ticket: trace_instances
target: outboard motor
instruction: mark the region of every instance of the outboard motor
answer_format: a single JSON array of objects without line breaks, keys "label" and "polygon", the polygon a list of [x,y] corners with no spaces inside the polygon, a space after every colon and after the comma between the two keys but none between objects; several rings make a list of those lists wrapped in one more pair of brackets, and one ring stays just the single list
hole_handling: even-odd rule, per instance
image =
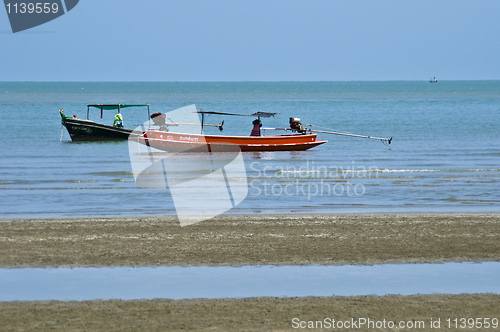
[{"label": "outboard motor", "polygon": [[290,128],[292,131],[293,132],[297,132],[301,133],[305,132],[303,129],[302,125],[300,121],[300,118],[290,118],[289,123],[290,121]]}]

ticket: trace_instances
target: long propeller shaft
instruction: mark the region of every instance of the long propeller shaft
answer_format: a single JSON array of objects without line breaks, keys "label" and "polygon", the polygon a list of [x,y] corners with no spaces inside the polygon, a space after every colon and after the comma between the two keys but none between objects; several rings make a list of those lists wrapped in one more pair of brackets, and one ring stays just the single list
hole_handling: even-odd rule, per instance
[{"label": "long propeller shaft", "polygon": [[312,132],[323,133],[339,135],[354,137],[363,138],[374,139],[388,142],[388,144],[391,144],[392,138],[386,138],[374,137],[365,135],[361,135],[344,133],[337,132],[331,131],[314,130],[310,129],[304,129],[307,131]]}]

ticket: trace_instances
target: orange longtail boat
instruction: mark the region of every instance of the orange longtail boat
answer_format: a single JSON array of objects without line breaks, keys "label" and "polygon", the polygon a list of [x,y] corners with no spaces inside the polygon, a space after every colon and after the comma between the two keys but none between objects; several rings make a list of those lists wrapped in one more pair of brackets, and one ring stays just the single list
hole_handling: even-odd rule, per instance
[{"label": "orange longtail boat", "polygon": [[[325,140],[317,140],[315,132],[364,138],[377,139],[390,145],[391,139],[331,131],[313,130],[302,126],[319,127],[308,124],[302,124],[298,118],[290,118],[290,128],[262,128],[261,117],[271,117],[279,113],[258,112],[251,114],[239,114],[222,112],[204,111],[193,112],[201,114],[201,134],[170,132],[169,127],[181,125],[197,125],[193,123],[166,123],[166,114],[156,113],[150,116],[158,130],[149,128],[143,132],[139,138],[139,142],[150,147],[169,152],[217,152],[234,151],[238,149],[242,151],[296,151],[309,149],[328,142]],[[250,136],[203,135],[203,126],[216,126],[221,132],[224,121],[218,124],[204,124],[204,116],[207,114],[242,116],[252,116],[258,118],[253,121],[254,127]],[[291,131],[291,134],[275,135],[262,135],[267,130],[276,130]]]},{"label": "orange longtail boat", "polygon": [[[201,134],[193,134],[170,132],[168,127],[179,125],[178,123],[166,123],[164,114],[156,113],[151,116],[154,123],[159,129],[151,130],[151,128],[144,131],[143,135],[139,138],[139,142],[146,145],[160,150],[172,152],[215,152],[234,151],[237,147],[242,151],[291,151],[306,150],[327,142],[326,140],[316,140],[317,135],[303,131],[298,128],[294,129],[292,134],[276,135],[263,135],[264,130],[292,130],[287,128],[262,128],[260,117],[270,117],[279,113],[258,112],[251,114],[240,114],[221,112],[208,112],[200,110],[198,113],[202,115],[201,128]],[[203,126],[217,126],[222,132],[223,121],[217,125],[203,123],[205,114],[210,114],[244,116],[252,116],[258,118],[253,122],[254,127],[250,136],[203,135]]]},{"label": "orange longtail boat", "polygon": [[[283,128],[261,128],[260,118],[273,116],[279,113],[273,113],[257,112],[249,115],[221,112],[208,112],[200,110],[198,113],[202,114],[201,131],[201,135],[182,133],[170,132],[167,126],[174,126],[178,123],[166,123],[163,114],[153,114],[152,118],[155,124],[159,126],[160,130],[146,130],[140,138],[138,142],[157,149],[172,152],[216,152],[233,151],[236,147],[243,151],[289,151],[306,150],[327,142],[326,140],[316,140],[316,134],[309,133],[299,130],[293,130],[295,133],[280,135],[262,135],[262,131],[269,130],[291,130]],[[258,118],[254,122],[254,128],[250,136],[203,135],[203,126],[217,126],[222,132],[223,121],[218,125],[204,124],[204,114],[232,115],[241,116],[253,116]]]},{"label": "orange longtail boat", "polygon": [[231,151],[235,146],[239,147],[241,151],[289,151],[306,150],[327,142],[326,140],[316,140],[316,134],[300,134],[278,135],[253,137],[237,136],[207,135],[184,134],[158,131],[146,131],[140,139],[141,143],[160,150],[176,152],[176,151],[197,152],[216,152]]}]

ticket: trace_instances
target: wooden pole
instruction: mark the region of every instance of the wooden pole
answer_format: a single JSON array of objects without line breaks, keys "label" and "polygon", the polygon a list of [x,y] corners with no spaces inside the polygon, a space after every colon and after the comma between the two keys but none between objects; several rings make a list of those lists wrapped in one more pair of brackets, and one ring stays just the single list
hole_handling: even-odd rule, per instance
[{"label": "wooden pole", "polygon": [[201,108],[200,110],[202,118],[201,125],[201,135],[203,135],[204,118],[204,113],[201,112]]}]

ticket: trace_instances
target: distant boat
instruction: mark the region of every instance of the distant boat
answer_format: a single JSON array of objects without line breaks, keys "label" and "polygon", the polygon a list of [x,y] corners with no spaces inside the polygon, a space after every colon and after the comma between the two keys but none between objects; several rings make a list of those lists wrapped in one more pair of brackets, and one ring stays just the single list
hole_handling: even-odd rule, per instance
[{"label": "distant boat", "polygon": [[437,77],[434,77],[430,79],[430,83],[437,83],[438,82],[436,78]]}]

